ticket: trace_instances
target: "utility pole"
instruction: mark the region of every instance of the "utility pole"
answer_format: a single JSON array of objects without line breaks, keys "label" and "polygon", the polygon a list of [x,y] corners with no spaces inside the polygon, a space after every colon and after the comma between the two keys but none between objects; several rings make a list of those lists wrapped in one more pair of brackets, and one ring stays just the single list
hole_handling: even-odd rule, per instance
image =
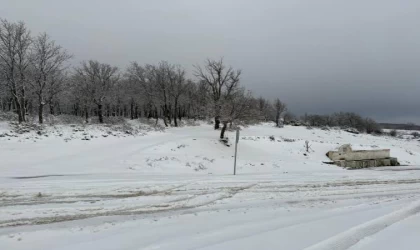
[{"label": "utility pole", "polygon": [[239,140],[239,136],[240,132],[239,133],[239,128],[237,128],[236,133],[235,148],[234,166],[234,175],[236,175],[236,167],[237,153],[237,149]]}]

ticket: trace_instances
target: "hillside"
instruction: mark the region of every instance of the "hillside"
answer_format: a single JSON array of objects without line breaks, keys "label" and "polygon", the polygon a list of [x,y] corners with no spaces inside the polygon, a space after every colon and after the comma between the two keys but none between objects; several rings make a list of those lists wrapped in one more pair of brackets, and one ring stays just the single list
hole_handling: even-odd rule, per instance
[{"label": "hillside", "polygon": [[[349,133],[339,130],[322,130],[288,126],[279,129],[270,124],[242,128],[238,150],[238,176],[232,176],[234,147],[226,147],[218,141],[218,133],[207,124],[156,131],[140,124],[131,124],[136,130],[112,130],[108,127],[96,125],[86,126],[72,126],[64,125],[46,128],[42,133],[30,132],[17,135],[7,123],[1,123],[0,130],[0,183],[0,249],[86,249],[253,249],[257,248],[268,249],[275,245],[288,249],[416,249],[420,241],[412,228],[420,225],[420,142],[408,136],[398,138]],[[328,160],[324,153],[350,142],[355,149],[390,148],[392,156],[397,157],[404,166],[358,170],[348,170],[322,163]],[[394,242],[390,236],[404,237],[404,242]],[[307,154],[304,146],[307,139],[312,150]],[[234,132],[228,132],[230,141],[234,141]],[[46,236],[49,241],[38,241]]]}]

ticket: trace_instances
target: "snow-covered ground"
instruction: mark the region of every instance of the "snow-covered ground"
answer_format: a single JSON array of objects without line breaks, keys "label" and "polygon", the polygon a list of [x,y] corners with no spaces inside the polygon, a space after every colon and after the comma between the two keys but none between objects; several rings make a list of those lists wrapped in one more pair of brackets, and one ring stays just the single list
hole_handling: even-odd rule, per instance
[{"label": "snow-covered ground", "polygon": [[[168,129],[164,132],[129,133],[108,131],[94,126],[85,128],[58,126],[44,134],[28,133],[21,135],[14,135],[6,123],[0,123],[0,134],[8,133],[0,139],[0,249],[130,249],[288,249],[364,249],[420,249],[420,144],[418,140],[352,134],[338,130],[328,131],[298,127],[275,128],[270,124],[249,127],[242,130],[238,151],[238,175],[232,176],[234,147],[226,147],[218,141],[218,133],[208,125]],[[322,163],[328,160],[325,153],[349,142],[356,149],[390,148],[392,156],[398,157],[403,166],[358,170],[348,170]],[[311,153],[305,153],[305,139],[311,143]],[[234,142],[234,132],[228,132],[230,140]]]}]

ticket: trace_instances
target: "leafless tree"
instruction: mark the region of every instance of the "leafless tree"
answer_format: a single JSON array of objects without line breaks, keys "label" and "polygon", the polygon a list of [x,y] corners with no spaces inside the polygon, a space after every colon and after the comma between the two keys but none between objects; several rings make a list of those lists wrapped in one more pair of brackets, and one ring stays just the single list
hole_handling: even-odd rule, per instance
[{"label": "leafless tree", "polygon": [[13,98],[14,104],[15,104],[19,122],[23,122],[26,121],[26,106],[27,102],[26,98],[26,94],[28,82],[28,70],[30,62],[30,49],[32,41],[29,30],[23,22],[15,23],[11,23],[6,20],[0,19],[0,61],[1,59],[0,67],[2,80],[8,87]]},{"label": "leafless tree", "polygon": [[179,108],[180,97],[185,94],[185,92],[189,86],[190,86],[191,82],[187,82],[185,76],[185,71],[181,66],[177,65],[177,66],[169,68],[167,72],[169,81],[169,94],[171,101],[173,105],[173,116],[174,124],[177,128],[178,124],[177,118],[181,118],[179,116],[180,111]]},{"label": "leafless tree", "polygon": [[283,117],[284,121],[286,124],[297,119],[296,115],[289,111],[286,111]]},{"label": "leafless tree", "polygon": [[286,104],[280,101],[281,100],[277,98],[274,103],[275,114],[275,118],[276,126],[279,127],[280,125],[280,120],[281,116],[287,109],[287,108]]},{"label": "leafless tree", "polygon": [[[53,114],[54,116],[56,107],[60,110],[60,104],[65,100],[61,100],[59,99],[63,96],[61,94],[67,89],[69,89],[69,85],[70,81],[69,80],[68,73],[63,71],[57,71],[52,74],[51,74],[48,86],[45,97],[46,99],[46,103],[48,103],[49,107],[49,111],[52,116]],[[60,111],[58,112],[61,113]]]},{"label": "leafless tree", "polygon": [[224,98],[224,105],[222,106],[220,119],[223,126],[220,135],[220,139],[223,139],[225,135],[225,132],[229,123],[233,123],[235,121],[240,121],[244,122],[252,120],[259,120],[259,113],[258,108],[256,104],[257,101],[253,98],[251,92],[247,91],[243,88],[239,88],[228,96]]},{"label": "leafless tree", "polygon": [[[140,66],[137,62],[132,62],[126,71],[126,76],[132,84],[139,86],[138,90],[138,94],[142,97],[145,114],[146,118],[156,118],[156,124],[159,118],[158,110],[162,108],[165,112],[165,106],[161,104],[165,103],[165,98],[168,99],[166,83],[157,84],[158,81],[163,81],[163,75],[165,74],[160,72],[157,66],[151,65]],[[166,115],[164,111],[164,120],[167,126]]]},{"label": "leafless tree", "polygon": [[229,97],[237,88],[240,82],[241,70],[234,70],[231,66],[227,67],[224,63],[222,57],[219,61],[208,59],[207,60],[204,67],[197,65],[194,66],[195,68],[194,74],[198,79],[206,84],[210,87],[210,93],[212,98],[214,110],[214,115],[215,129],[219,129],[220,125],[220,120],[221,112],[223,104],[223,97]]},{"label": "leafless tree", "polygon": [[153,99],[153,105],[160,108],[165,125],[168,126],[171,122],[170,92],[170,82],[168,76],[168,71],[171,71],[173,66],[167,62],[163,61],[156,65],[146,65],[145,69],[147,88],[150,94]]},{"label": "leafless tree", "polygon": [[84,116],[86,124],[89,122],[89,113],[91,106],[92,102],[90,92],[90,83],[83,75],[79,75],[76,70],[76,74],[72,75],[70,79],[71,89],[71,100],[73,103],[73,115],[79,115]]},{"label": "leafless tree", "polygon": [[370,118],[365,118],[365,122],[364,120],[365,126],[365,132],[369,134],[375,133],[380,134],[382,133],[382,130],[378,123],[374,120]]},{"label": "leafless tree", "polygon": [[47,103],[51,105],[54,97],[61,89],[59,85],[63,84],[63,79],[65,67],[65,63],[72,57],[60,46],[55,44],[55,41],[51,40],[46,33],[43,33],[34,39],[31,63],[31,72],[32,78],[30,82],[32,89],[36,95],[38,100],[38,115],[39,123],[43,124],[43,115],[44,107]]},{"label": "leafless tree", "polygon": [[274,115],[273,117],[274,111],[274,109],[272,104],[267,100],[262,97],[259,97],[257,101],[257,103],[261,118],[261,120],[268,121],[274,121],[275,119]]},{"label": "leafless tree", "polygon": [[161,61],[158,65],[152,65],[148,64],[143,67],[134,62],[128,67],[126,75],[129,81],[140,86],[139,94],[141,94],[144,99],[144,104],[149,108],[149,113],[154,109],[158,109],[162,112],[162,117],[166,126],[169,126],[174,120],[174,125],[178,127],[178,119],[180,119],[181,108],[180,106],[182,98],[187,96],[187,89],[191,87],[192,82],[187,80],[185,76],[185,70],[180,66],[171,64],[165,61]]},{"label": "leafless tree", "polygon": [[82,62],[81,66],[75,69],[76,73],[76,80],[81,87],[80,90],[87,95],[87,102],[89,99],[96,105],[99,121],[101,123],[103,123],[103,107],[105,98],[110,94],[110,92],[115,85],[119,79],[118,68],[112,66],[108,64],[101,63],[97,61],[91,60],[87,62]]}]

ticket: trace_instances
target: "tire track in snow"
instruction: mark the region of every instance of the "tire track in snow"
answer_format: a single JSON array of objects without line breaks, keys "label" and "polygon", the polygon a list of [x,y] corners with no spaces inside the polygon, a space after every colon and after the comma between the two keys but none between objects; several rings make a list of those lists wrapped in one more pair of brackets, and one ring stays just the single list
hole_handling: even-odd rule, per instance
[{"label": "tire track in snow", "polygon": [[[210,193],[206,192],[198,194],[188,197],[178,198],[166,203],[148,205],[136,206],[128,208],[105,211],[98,210],[90,211],[91,213],[81,213],[69,215],[48,216],[42,217],[23,218],[19,219],[0,221],[0,228],[21,226],[28,225],[39,225],[86,219],[102,216],[119,216],[136,215],[157,213],[164,212],[173,212],[197,208],[213,204],[216,202],[231,198],[238,193],[256,186],[258,184],[253,184],[245,186],[233,187],[226,188],[224,192],[221,193],[217,192],[212,198],[205,197],[204,200],[199,200]],[[174,189],[181,187],[181,185],[173,188]],[[193,200],[197,199],[197,201]]]},{"label": "tire track in snow", "polygon": [[[75,214],[60,214],[52,216],[36,216],[28,218],[17,218],[5,221],[0,221],[0,227],[45,224],[67,221],[85,219],[102,216],[114,216],[135,215],[168,212],[181,211],[186,214],[191,209],[199,208],[203,210],[207,210],[206,206],[216,205],[216,203],[231,198],[237,194],[245,191],[252,193],[258,192],[260,190],[264,192],[277,192],[285,187],[290,188],[290,185],[266,185],[263,183],[255,183],[246,185],[234,186],[220,186],[202,189],[201,184],[197,187],[195,182],[160,189],[145,191],[138,190],[131,192],[103,194],[88,194],[64,196],[55,196],[42,198],[48,200],[30,199],[24,199],[14,204],[12,200],[7,204],[5,202],[2,206],[20,206],[64,203],[62,204],[83,202],[84,203],[89,202],[93,199],[97,202],[145,196],[175,196],[173,200],[153,204],[141,205],[139,204],[124,208],[120,207],[110,209],[106,206],[96,211],[80,211]],[[384,190],[371,190],[367,193],[360,191],[358,195],[351,193],[347,193],[349,189],[341,190],[345,193],[335,193],[327,195],[322,195],[322,191],[318,196],[294,198],[283,197],[277,201],[280,204],[290,204],[337,200],[342,200],[358,198],[364,198],[396,196],[419,193],[417,188],[410,186],[419,183],[415,180],[401,180],[397,184],[411,184],[407,189],[391,192]],[[334,186],[314,185],[304,185],[309,189],[305,190],[293,190],[294,194],[303,191],[321,191],[325,188],[333,188]],[[377,185],[377,182],[367,182],[373,185]],[[184,191],[178,189],[188,186]],[[385,184],[382,181],[380,185]]]},{"label": "tire track in snow", "polygon": [[304,250],[344,250],[348,249],[356,244],[364,238],[375,234],[394,224],[407,218],[415,215],[420,213],[420,201],[416,201],[407,208],[401,209],[389,214],[367,222],[358,226],[352,228],[339,234],[309,247]]},{"label": "tire track in snow", "polygon": [[272,188],[304,188],[313,189],[317,188],[336,187],[349,187],[358,186],[356,187],[365,186],[375,185],[404,184],[413,184],[420,183],[420,179],[392,179],[388,180],[359,180],[347,181],[325,182],[317,182],[306,184],[290,184],[280,185],[272,184],[272,182],[260,183],[261,187]]},{"label": "tire track in snow", "polygon": [[44,196],[39,198],[35,198],[27,199],[29,198],[12,199],[8,200],[4,198],[0,206],[0,207],[19,206],[44,205],[42,204],[69,204],[81,202],[85,202],[87,203],[104,201],[118,199],[132,198],[150,196],[169,195],[175,190],[194,184],[195,183],[185,183],[187,184],[178,185],[173,187],[160,190],[155,190],[145,191],[139,190],[131,192],[118,193],[104,194],[103,193],[95,194],[68,195]]},{"label": "tire track in snow", "polygon": [[[214,228],[204,232],[201,232],[200,235],[189,235],[183,236],[188,243],[188,247],[183,248],[190,250],[194,249],[196,250],[204,248],[207,249],[214,249],[223,248],[222,245],[229,242],[238,241],[251,237],[283,229],[291,228],[302,225],[308,224],[319,221],[320,222],[334,217],[349,216],[353,214],[377,209],[377,207],[373,207],[358,207],[352,210],[334,209],[314,215],[310,214],[300,216],[293,220],[282,220],[275,216],[271,216],[266,218],[257,220],[250,218],[250,220],[242,220],[219,227]],[[180,240],[179,235],[175,235],[171,237],[166,237],[162,242],[162,239],[158,239],[144,247],[145,250],[166,249],[175,249]]]},{"label": "tire track in snow", "polygon": [[[133,205],[125,208],[119,207],[110,209],[106,206],[94,211],[80,211],[75,214],[69,214],[65,211],[53,216],[36,216],[28,218],[17,218],[9,220],[0,221],[0,227],[27,225],[47,224],[57,222],[85,219],[102,216],[112,216],[135,215],[166,212],[182,211],[187,214],[189,209],[199,208],[203,211],[212,209],[204,207],[208,206],[216,205],[216,203],[231,198],[237,194],[245,191],[253,193],[261,189],[267,192],[276,192],[271,184],[267,190],[267,186],[256,183],[252,184],[237,186],[226,186],[214,187],[210,189],[197,189],[194,185],[198,183],[183,183],[185,184],[170,187],[158,190],[143,191],[139,190],[117,194],[90,194],[49,197],[42,198],[42,200],[36,199],[25,199],[14,204],[10,201],[0,206],[24,206],[48,204],[91,203],[92,199],[98,199],[94,202],[100,202],[147,196],[175,196],[173,200],[162,202],[155,204]],[[292,205],[302,203],[332,201],[360,198],[388,197],[397,197],[405,195],[419,193],[418,188],[413,187],[411,188],[392,192],[381,190],[378,192],[374,190],[367,193],[361,192],[359,189],[359,194],[347,193],[348,189],[342,194],[329,194],[328,196],[320,194],[318,196],[294,198],[283,197],[277,201],[277,204]],[[178,190],[187,186],[191,187],[184,190]],[[280,184],[279,188],[284,187]],[[298,193],[300,191],[293,191]],[[48,213],[51,212],[44,210]],[[65,199],[71,198],[71,200]]]}]

